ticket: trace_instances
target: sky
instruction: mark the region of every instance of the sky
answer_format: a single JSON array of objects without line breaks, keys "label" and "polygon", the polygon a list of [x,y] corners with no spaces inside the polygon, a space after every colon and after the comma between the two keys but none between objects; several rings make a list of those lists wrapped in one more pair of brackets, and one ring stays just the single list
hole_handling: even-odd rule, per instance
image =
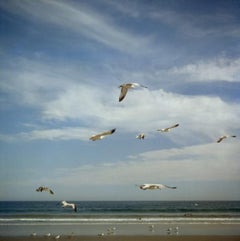
[{"label": "sky", "polygon": [[[123,0],[59,1],[51,0],[1,0],[0,5],[0,190],[0,200],[160,200],[240,200],[240,148],[240,2],[236,0],[195,0]],[[171,186],[177,186],[177,190],[167,189],[151,191],[140,190],[135,184],[159,183]],[[124,100],[118,101],[120,92],[119,85],[135,82],[148,87],[129,90]],[[116,127],[116,132],[99,141],[88,140],[92,135],[109,130]],[[42,185],[50,187],[56,194],[39,193],[34,190]],[[167,127],[179,123],[178,127],[167,133],[162,133],[156,130]],[[215,142],[221,135],[236,135],[236,138],[229,138],[220,143]],[[139,133],[145,133],[145,140],[135,139]]]}]

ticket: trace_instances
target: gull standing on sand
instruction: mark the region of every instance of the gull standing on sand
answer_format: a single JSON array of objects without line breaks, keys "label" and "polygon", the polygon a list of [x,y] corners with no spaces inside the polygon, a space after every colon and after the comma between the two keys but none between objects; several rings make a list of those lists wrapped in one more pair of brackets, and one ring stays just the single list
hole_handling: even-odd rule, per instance
[{"label": "gull standing on sand", "polygon": [[225,139],[229,137],[231,137],[235,138],[237,136],[233,135],[232,136],[230,135],[223,135],[225,136],[221,136],[217,141],[217,143],[219,143]]},{"label": "gull standing on sand", "polygon": [[137,83],[126,83],[128,84],[123,84],[118,87],[122,89],[121,90],[119,98],[119,102],[121,102],[125,97],[128,91],[128,89],[139,87],[148,88],[148,87],[141,85]]},{"label": "gull standing on sand", "polygon": [[140,134],[135,137],[138,139],[144,139],[145,138],[145,134],[143,133]]},{"label": "gull standing on sand", "polygon": [[135,185],[138,186],[140,189],[145,190],[153,190],[158,189],[160,190],[164,188],[176,189],[177,187],[168,186],[163,184],[143,184],[141,185]]},{"label": "gull standing on sand", "polygon": [[169,132],[170,130],[179,126],[179,124],[175,124],[175,125],[165,128],[161,129],[156,130],[158,131],[165,132]]},{"label": "gull standing on sand", "polygon": [[38,192],[41,192],[46,191],[53,195],[54,193],[50,188],[43,186],[41,186],[35,190]]},{"label": "gull standing on sand", "polygon": [[77,211],[77,205],[73,203],[69,203],[65,201],[60,202],[62,203],[62,207],[64,208],[67,207],[71,207],[76,213]]},{"label": "gull standing on sand", "polygon": [[116,128],[112,129],[108,131],[95,135],[91,136],[89,139],[93,141],[98,140],[100,140],[104,138],[105,136],[113,134],[116,130]]}]

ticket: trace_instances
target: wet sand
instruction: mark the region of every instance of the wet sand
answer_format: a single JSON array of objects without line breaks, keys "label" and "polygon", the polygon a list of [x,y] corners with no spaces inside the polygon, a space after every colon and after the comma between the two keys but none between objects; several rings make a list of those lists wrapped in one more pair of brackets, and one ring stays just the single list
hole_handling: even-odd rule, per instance
[{"label": "wet sand", "polygon": [[52,236],[48,237],[41,236],[29,237],[31,236],[25,237],[1,237],[0,235],[0,241],[43,241],[54,240],[71,241],[69,240],[76,241],[128,241],[160,241],[158,240],[165,241],[238,241],[240,240],[240,236],[233,236],[229,235],[225,236],[221,235],[221,236],[216,235],[212,236],[212,235],[208,236],[204,235],[182,236],[133,236],[135,235],[128,236],[122,235],[120,236],[117,235],[113,236],[101,236],[103,237],[95,236],[60,236],[57,240],[56,236]]}]

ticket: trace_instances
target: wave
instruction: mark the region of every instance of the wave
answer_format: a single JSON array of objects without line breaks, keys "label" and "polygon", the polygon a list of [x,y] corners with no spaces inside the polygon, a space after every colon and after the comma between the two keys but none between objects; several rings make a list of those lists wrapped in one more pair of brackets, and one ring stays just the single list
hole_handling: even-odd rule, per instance
[{"label": "wave", "polygon": [[8,225],[12,224],[17,225],[21,225],[28,224],[26,225],[43,224],[53,224],[51,225],[58,224],[70,225],[79,224],[91,224],[114,223],[124,223],[128,224],[129,223],[133,224],[146,223],[157,223],[166,224],[170,223],[203,224],[214,224],[212,223],[220,224],[218,223],[227,224],[240,224],[240,217],[145,217],[141,218],[137,217],[125,218],[127,217],[121,218],[117,217],[111,218],[57,218],[22,218],[0,218],[0,225]]}]

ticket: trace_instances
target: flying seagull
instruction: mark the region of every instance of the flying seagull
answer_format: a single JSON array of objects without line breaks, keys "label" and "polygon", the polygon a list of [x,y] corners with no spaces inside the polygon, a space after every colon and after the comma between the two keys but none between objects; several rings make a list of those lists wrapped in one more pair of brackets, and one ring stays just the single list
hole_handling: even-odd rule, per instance
[{"label": "flying seagull", "polygon": [[160,189],[160,190],[164,188],[176,189],[178,187],[174,187],[161,184],[143,184],[141,185],[135,185],[137,186],[141,189],[144,190],[151,190]]},{"label": "flying seagull", "polygon": [[228,135],[223,135],[225,136],[221,136],[217,141],[217,143],[219,143],[225,139],[229,137],[231,137],[235,138],[237,136],[233,135],[232,136]]},{"label": "flying seagull", "polygon": [[51,194],[55,194],[54,193],[50,188],[43,186],[41,186],[37,188],[36,191],[39,192],[47,191],[48,192]]},{"label": "flying seagull", "polygon": [[123,84],[118,87],[121,88],[121,92],[119,98],[119,102],[121,102],[125,97],[127,93],[128,89],[139,87],[148,88],[148,87],[141,85],[137,83],[126,83],[128,84]]},{"label": "flying seagull", "polygon": [[61,203],[63,208],[67,207],[69,207],[67,206],[72,207],[72,208],[76,213],[77,211],[77,205],[73,203],[69,203],[65,201],[62,201]]},{"label": "flying seagull", "polygon": [[144,139],[145,138],[145,134],[143,133],[140,134],[135,137],[138,139]]},{"label": "flying seagull", "polygon": [[113,134],[116,130],[116,128],[114,129],[112,129],[108,131],[95,135],[91,136],[89,139],[93,141],[98,140],[100,140],[104,138],[105,136]]},{"label": "flying seagull", "polygon": [[170,130],[179,126],[179,124],[175,124],[175,125],[165,128],[161,129],[156,130],[158,131],[165,132],[169,132]]}]

